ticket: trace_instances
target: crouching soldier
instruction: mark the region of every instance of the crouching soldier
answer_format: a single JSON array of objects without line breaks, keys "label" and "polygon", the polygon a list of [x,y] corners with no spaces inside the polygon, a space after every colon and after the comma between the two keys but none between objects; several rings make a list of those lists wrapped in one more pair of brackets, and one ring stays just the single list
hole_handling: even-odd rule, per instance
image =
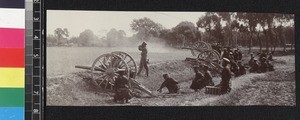
[{"label": "crouching soldier", "polygon": [[169,75],[167,74],[163,74],[163,77],[165,80],[161,85],[159,89],[156,91],[162,92],[162,88],[167,87],[168,90],[170,94],[173,93],[179,93],[179,91],[178,82],[173,79],[174,78],[169,77]]},{"label": "crouching soldier", "polygon": [[266,62],[266,58],[264,56],[261,60],[261,63],[259,68],[260,72],[265,73],[263,72],[267,72],[268,68],[268,66]]},{"label": "crouching soldier", "polygon": [[129,88],[129,82],[128,78],[124,76],[125,72],[123,71],[121,71],[117,73],[119,73],[119,74],[116,79],[115,84],[115,92],[114,101],[116,102],[120,101],[123,102],[125,101],[127,103],[130,101],[128,100],[132,98],[132,94]]},{"label": "crouching soldier", "polygon": [[190,86],[191,89],[195,90],[195,92],[199,91],[197,90],[200,89],[200,87],[201,83],[199,82],[201,82],[203,78],[203,74],[200,72],[199,71],[199,67],[194,67],[195,77],[193,80],[191,85]]},{"label": "crouching soldier", "polygon": [[238,72],[238,76],[246,74],[246,69],[245,68],[241,63],[241,61],[238,61],[238,65],[239,69]]},{"label": "crouching soldier", "polygon": [[259,69],[259,64],[258,64],[256,59],[254,59],[253,63],[249,71],[251,72],[249,73],[259,73],[260,72]]},{"label": "crouching soldier", "polygon": [[230,92],[231,90],[231,89],[229,85],[231,76],[231,72],[228,66],[228,65],[230,62],[228,59],[224,58],[223,57],[223,61],[222,65],[223,67],[221,75],[221,80],[220,84],[216,85],[216,87],[220,87],[221,89],[220,94],[224,94]]}]

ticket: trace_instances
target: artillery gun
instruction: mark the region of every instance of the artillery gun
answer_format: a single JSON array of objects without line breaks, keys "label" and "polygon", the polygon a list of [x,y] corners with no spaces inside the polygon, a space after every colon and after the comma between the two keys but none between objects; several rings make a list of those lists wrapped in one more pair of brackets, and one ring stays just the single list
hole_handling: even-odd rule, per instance
[{"label": "artillery gun", "polygon": [[181,48],[184,49],[190,50],[192,55],[197,57],[195,58],[186,58],[185,61],[189,62],[191,65],[201,67],[204,65],[208,66],[210,69],[218,73],[220,73],[222,69],[221,62],[221,55],[217,50],[213,49],[211,45],[210,44],[203,41],[197,41],[197,42],[192,44],[184,45],[185,46]]},{"label": "artillery gun", "polygon": [[125,71],[125,76],[130,79],[129,80],[129,85],[130,89],[134,92],[143,92],[152,97],[154,96],[150,90],[149,90],[135,79],[137,72],[137,67],[136,63],[132,57],[128,54],[124,52],[120,51],[114,51],[114,52],[101,55],[95,59],[92,65],[93,66],[86,66],[76,65],[75,68],[90,70],[91,72],[91,77],[94,83],[101,88],[113,91],[114,89],[115,81],[119,71]]}]

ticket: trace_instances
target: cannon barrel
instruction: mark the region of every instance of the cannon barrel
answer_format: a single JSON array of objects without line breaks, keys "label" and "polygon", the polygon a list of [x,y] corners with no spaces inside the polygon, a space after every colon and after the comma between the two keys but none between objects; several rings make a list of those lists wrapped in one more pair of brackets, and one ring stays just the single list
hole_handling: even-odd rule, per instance
[{"label": "cannon barrel", "polygon": [[[93,68],[91,66],[87,66],[75,65],[75,68],[83,69],[90,70]],[[105,72],[105,70],[99,67],[95,67],[95,69],[93,70],[98,71]],[[127,71],[124,69],[117,69],[117,71]]]}]

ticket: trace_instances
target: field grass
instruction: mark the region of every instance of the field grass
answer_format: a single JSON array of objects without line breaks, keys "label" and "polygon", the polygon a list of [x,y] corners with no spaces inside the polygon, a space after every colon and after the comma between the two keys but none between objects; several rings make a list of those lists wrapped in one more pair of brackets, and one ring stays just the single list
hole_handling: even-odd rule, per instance
[{"label": "field grass", "polygon": [[[272,72],[262,73],[250,73],[240,77],[232,78],[232,92],[224,95],[209,95],[204,93],[204,89],[198,92],[195,92],[189,88],[191,81],[194,76],[191,66],[183,61],[186,57],[190,57],[191,53],[185,50],[167,49],[153,49],[153,51],[149,53],[150,61],[149,70],[150,68],[150,76],[146,77],[144,73],[136,78],[141,83],[157,95],[165,95],[167,89],[163,89],[163,94],[159,93],[156,91],[163,81],[162,74],[167,72],[172,77],[179,82],[181,90],[180,95],[176,96],[169,96],[150,98],[133,98],[130,104],[123,104],[127,105],[160,106],[230,106],[265,105],[271,105],[294,106],[296,97],[295,92],[295,59],[294,55],[284,56],[275,56],[275,61],[271,62],[274,64],[276,70]],[[112,99],[113,93],[100,89],[92,82],[88,71],[74,68],[75,65],[90,65],[97,56],[107,52],[111,52],[117,50],[121,50],[130,54],[136,61],[138,64],[140,53],[134,48],[75,48],[51,47],[47,49],[47,105],[74,106],[118,106],[121,104],[113,104]],[[220,81],[220,77],[213,77],[214,84],[218,84]],[[245,63],[250,55],[245,54]]]},{"label": "field grass", "polygon": [[[76,70],[75,65],[80,65],[91,66],[94,60],[99,56],[106,53],[110,53],[114,51],[123,51],[131,55],[134,59],[137,64],[139,64],[140,54],[140,50],[139,52],[137,48],[123,47],[69,47],[47,47],[47,65],[46,63],[47,69],[47,76],[50,77],[64,75],[76,72],[78,72],[82,71],[81,69],[77,69]],[[155,48],[150,46],[148,49],[149,52],[148,57],[150,59],[150,63],[157,63],[165,61],[174,60],[183,60],[187,57],[190,57],[191,55],[190,51],[186,50],[171,49],[163,48]]]}]

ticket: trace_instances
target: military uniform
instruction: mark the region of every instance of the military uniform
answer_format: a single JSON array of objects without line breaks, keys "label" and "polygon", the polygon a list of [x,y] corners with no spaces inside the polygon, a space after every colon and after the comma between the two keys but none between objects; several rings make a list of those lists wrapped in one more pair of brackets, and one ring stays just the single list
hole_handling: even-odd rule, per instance
[{"label": "military uniform", "polygon": [[260,72],[267,72],[268,68],[268,66],[266,62],[265,58],[262,58],[262,60],[260,66]]},{"label": "military uniform", "polygon": [[244,66],[241,64],[241,62],[238,63],[239,68],[238,72],[238,76],[246,74],[246,70]]},{"label": "military uniform", "polygon": [[224,58],[223,59],[223,68],[221,74],[221,79],[222,79],[220,83],[221,84],[216,85],[216,87],[220,87],[221,89],[220,94],[224,94],[230,92],[231,90],[230,86],[229,85],[231,76],[231,72],[230,70],[227,66],[230,62],[228,59]]},{"label": "military uniform", "polygon": [[220,93],[223,94],[229,92],[230,92],[231,89],[229,85],[230,80],[231,76],[231,72],[228,67],[224,67],[221,74],[221,79],[222,79],[219,85],[216,86],[221,88],[221,89]]},{"label": "military uniform", "polygon": [[202,73],[201,73],[197,71],[195,74],[195,76],[194,80],[193,80],[191,85],[190,88],[195,90],[196,92],[198,89],[202,89],[200,87],[202,79],[203,79],[203,77]]},{"label": "military uniform", "polygon": [[165,79],[165,80],[161,85],[158,91],[160,91],[162,88],[167,87],[167,88],[170,94],[171,93],[178,93],[179,91],[178,82],[173,79],[173,78],[168,77],[166,78]]},{"label": "military uniform", "polygon": [[145,68],[147,77],[149,73],[148,72],[147,57],[148,49],[147,51],[146,45],[147,45],[144,41],[143,44],[138,47],[139,50],[143,52],[141,52],[141,57],[140,62],[139,69],[137,74],[139,75],[143,68]]},{"label": "military uniform", "polygon": [[254,73],[252,72],[256,73],[254,72],[258,73],[261,72],[259,70],[259,66],[256,60],[254,60],[252,65],[250,69],[250,73]]},{"label": "military uniform", "polygon": [[128,101],[128,100],[132,98],[132,94],[129,88],[129,83],[128,78],[124,77],[126,76],[120,75],[119,75],[116,80],[115,83],[115,93],[114,100],[115,102],[119,101],[126,100],[127,103]]}]

